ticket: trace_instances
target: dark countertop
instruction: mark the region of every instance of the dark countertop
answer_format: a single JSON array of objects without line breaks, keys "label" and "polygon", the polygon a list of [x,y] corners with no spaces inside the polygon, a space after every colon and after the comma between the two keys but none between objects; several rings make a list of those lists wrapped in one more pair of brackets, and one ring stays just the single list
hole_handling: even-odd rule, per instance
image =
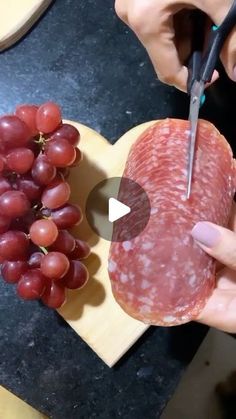
[{"label": "dark countertop", "polygon": [[[113,10],[113,0],[56,0],[44,17],[20,43],[1,55],[0,68],[0,113],[11,112],[18,103],[40,103],[49,99],[54,100],[62,105],[65,118],[77,120],[95,129],[113,142],[131,127],[148,120],[171,116],[187,118],[188,101],[186,96],[158,82],[144,50],[134,36],[116,17]],[[186,366],[195,352],[207,329],[195,323],[173,329],[151,328],[113,369],[109,369],[57,314],[36,303],[25,303],[16,298],[12,287],[0,282],[0,348],[1,352],[0,371],[1,383],[32,405],[54,419],[112,418],[137,419],[144,417],[158,418]],[[204,115],[214,121],[228,136],[232,143],[235,136],[235,125],[229,122],[231,108],[227,107],[227,99],[232,90],[223,88],[218,84],[208,95],[208,107],[202,111]]]}]

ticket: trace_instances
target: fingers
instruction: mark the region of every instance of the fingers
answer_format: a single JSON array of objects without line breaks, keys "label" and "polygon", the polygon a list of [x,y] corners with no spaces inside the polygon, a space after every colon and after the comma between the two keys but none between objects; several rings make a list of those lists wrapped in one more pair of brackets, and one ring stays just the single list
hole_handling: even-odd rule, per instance
[{"label": "fingers", "polygon": [[[188,72],[187,67],[182,65],[179,59],[178,53],[174,44],[172,35],[167,33],[159,39],[155,37],[149,39],[145,46],[148,53],[152,62],[158,77],[158,79],[164,83],[174,86],[180,90],[186,92],[187,88],[187,84]],[[159,51],[158,54],[155,52]]]},{"label": "fingers", "polygon": [[[236,81],[236,67],[235,69],[236,63],[236,29],[234,29],[229,35],[222,49],[221,58],[222,62],[229,77],[234,81]],[[201,0],[196,0],[199,4],[199,8],[201,8],[212,20],[216,25],[220,25],[223,21],[229,11],[232,4],[232,0],[216,0],[213,2],[208,2]]]},{"label": "fingers", "polygon": [[[181,10],[188,9],[197,8],[205,12],[216,25],[220,25],[227,14],[232,4],[232,0],[215,0],[214,2],[202,0],[184,0],[178,3],[173,0],[115,0],[115,9],[117,14],[136,34],[146,49],[151,59],[159,79],[165,83],[172,85],[186,92],[188,71],[183,62],[186,57],[185,53],[189,48],[190,34],[181,38],[181,33],[188,23],[185,17],[179,20],[180,25],[176,28],[173,22]],[[221,58],[228,75],[232,80],[236,81],[236,28],[229,36],[222,50]],[[218,74],[215,72],[212,79],[211,84],[218,78]]]},{"label": "fingers", "polygon": [[187,85],[188,69],[181,63],[175,43],[176,34],[174,28],[173,17],[183,6],[173,4],[172,0],[163,1],[149,0],[131,0],[128,2],[125,0],[117,0],[115,4],[115,8],[118,15],[122,20],[126,22],[135,33],[147,51],[153,64],[155,70],[160,81],[175,86],[181,90],[186,91]]},{"label": "fingers", "polygon": [[186,91],[187,85],[188,70],[180,61],[179,55],[175,43],[175,33],[173,25],[173,17],[171,11],[159,11],[155,21],[153,20],[157,13],[156,7],[151,14],[151,8],[146,16],[146,21],[144,25],[142,24],[143,14],[141,18],[137,15],[132,17],[131,21],[132,28],[144,46],[148,53],[158,77],[161,82],[172,85],[183,91]]},{"label": "fingers", "polygon": [[236,81],[236,29],[231,33],[226,41],[221,54],[221,60],[228,75],[231,80]]},{"label": "fingers", "polygon": [[236,233],[232,231],[209,222],[200,222],[196,224],[191,233],[197,244],[205,251],[224,265],[236,271]]},{"label": "fingers", "polygon": [[198,321],[212,327],[214,327],[227,332],[232,333],[236,333],[236,291],[220,289],[215,289],[213,293],[197,320]]},{"label": "fingers", "polygon": [[116,0],[114,5],[116,13],[119,17],[122,20],[127,23],[127,7],[126,0]]},{"label": "fingers", "polygon": [[219,271],[217,272],[216,285],[218,289],[232,291],[236,292],[236,271],[233,271],[228,268],[224,267]]}]

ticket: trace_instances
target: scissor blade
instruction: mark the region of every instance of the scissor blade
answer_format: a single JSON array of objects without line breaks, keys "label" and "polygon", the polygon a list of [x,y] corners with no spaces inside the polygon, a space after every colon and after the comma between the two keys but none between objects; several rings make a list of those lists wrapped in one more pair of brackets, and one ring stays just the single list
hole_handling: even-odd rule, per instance
[{"label": "scissor blade", "polygon": [[195,149],[197,130],[199,112],[201,100],[202,95],[204,91],[204,81],[194,81],[191,91],[189,119],[190,123],[190,137],[188,155],[187,183],[187,189],[186,198],[189,199],[191,191],[192,178],[194,161]]}]

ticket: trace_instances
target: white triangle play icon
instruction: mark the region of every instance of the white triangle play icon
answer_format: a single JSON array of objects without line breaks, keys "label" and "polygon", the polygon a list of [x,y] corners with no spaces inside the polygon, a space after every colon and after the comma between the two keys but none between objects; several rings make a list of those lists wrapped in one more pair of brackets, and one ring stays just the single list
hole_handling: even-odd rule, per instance
[{"label": "white triangle play icon", "polygon": [[108,214],[108,218],[110,222],[113,222],[121,218],[131,212],[131,208],[116,199],[112,198],[109,198]]}]

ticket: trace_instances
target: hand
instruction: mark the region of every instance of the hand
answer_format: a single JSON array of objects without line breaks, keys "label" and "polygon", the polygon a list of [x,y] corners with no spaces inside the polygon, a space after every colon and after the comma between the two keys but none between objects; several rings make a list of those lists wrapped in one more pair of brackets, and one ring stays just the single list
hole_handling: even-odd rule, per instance
[{"label": "hand", "polygon": [[[233,0],[144,0],[116,0],[115,4],[115,8],[118,15],[135,33],[146,49],[151,59],[159,79],[168,84],[173,85],[186,92],[187,86],[188,69],[183,64],[189,55],[190,51],[191,27],[188,16],[191,9],[197,8],[203,11],[210,19],[214,24],[219,25],[227,15]],[[236,28],[229,36],[222,51],[221,58],[228,75],[232,80],[236,81]],[[213,75],[212,83],[218,78],[218,74],[216,71]]]},{"label": "hand", "polygon": [[232,211],[232,214],[229,226],[230,230],[211,223],[201,222],[196,224],[196,225],[192,231],[192,235],[201,248],[220,262],[217,273],[216,287],[203,310],[196,321],[200,322],[227,332],[234,333],[236,332],[236,206],[234,203]]}]

